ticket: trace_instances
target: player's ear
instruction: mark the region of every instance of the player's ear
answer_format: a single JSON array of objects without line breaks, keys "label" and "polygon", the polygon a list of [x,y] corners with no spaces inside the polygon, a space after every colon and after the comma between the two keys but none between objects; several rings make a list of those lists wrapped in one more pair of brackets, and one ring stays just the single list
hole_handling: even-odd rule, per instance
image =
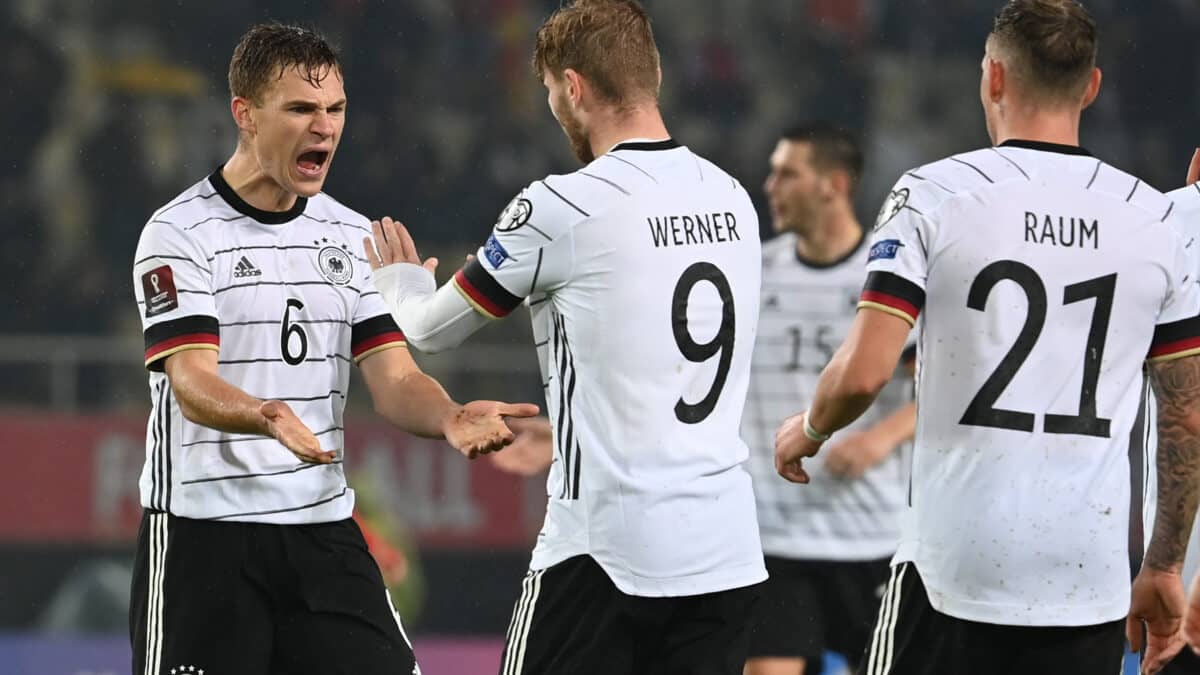
[{"label": "player's ear", "polygon": [[988,70],[987,95],[992,102],[999,102],[1005,92],[1008,85],[1008,81],[1006,69],[1004,63],[998,59],[987,57],[983,66]]},{"label": "player's ear", "polygon": [[566,68],[563,72],[563,79],[567,87],[567,98],[573,108],[579,108],[581,105],[586,85],[584,78],[578,72],[571,68]]},{"label": "player's ear", "polygon": [[835,169],[828,172],[825,177],[825,180],[834,195],[849,197],[851,188],[851,180],[848,172],[840,169]]},{"label": "player's ear", "polygon": [[1081,110],[1089,107],[1095,100],[1098,96],[1102,81],[1102,71],[1097,67],[1092,70],[1090,75],[1088,84],[1085,90],[1081,104]]},{"label": "player's ear", "polygon": [[246,133],[253,135],[257,129],[254,121],[252,112],[253,106],[249,99],[242,97],[234,97],[231,102],[231,113],[240,131]]}]

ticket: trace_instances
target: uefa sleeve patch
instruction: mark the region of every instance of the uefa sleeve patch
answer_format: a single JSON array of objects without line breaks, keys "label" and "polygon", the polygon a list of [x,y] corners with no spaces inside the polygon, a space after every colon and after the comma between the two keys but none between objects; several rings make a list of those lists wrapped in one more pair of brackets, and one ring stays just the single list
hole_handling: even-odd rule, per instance
[{"label": "uefa sleeve patch", "polygon": [[141,278],[146,306],[145,315],[148,318],[171,311],[179,307],[178,294],[173,278],[173,269],[168,265],[163,265],[143,274]]},{"label": "uefa sleeve patch", "polygon": [[505,260],[511,259],[515,260],[500,243],[493,233],[486,242],[483,250],[484,256],[494,269],[498,269]]},{"label": "uefa sleeve patch", "polygon": [[868,263],[877,260],[895,259],[899,249],[905,245],[899,239],[887,239],[876,242],[870,249],[868,257]]}]

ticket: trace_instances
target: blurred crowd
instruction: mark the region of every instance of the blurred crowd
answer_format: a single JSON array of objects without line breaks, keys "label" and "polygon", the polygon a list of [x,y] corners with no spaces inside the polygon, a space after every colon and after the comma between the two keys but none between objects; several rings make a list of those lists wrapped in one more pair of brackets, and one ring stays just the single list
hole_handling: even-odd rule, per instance
[{"label": "blurred crowd", "polygon": [[[229,115],[225,72],[232,47],[249,24],[271,18],[314,25],[342,48],[350,102],[347,127],[327,189],[341,201],[369,215],[392,215],[405,220],[428,249],[461,255],[477,245],[511,195],[532,179],[576,167],[528,66],[534,30],[559,0],[263,0],[247,3],[160,2],[156,0],[9,0],[0,11],[0,65],[10,93],[3,111],[11,161],[0,162],[0,189],[5,211],[0,280],[9,290],[9,310],[0,315],[0,333],[137,334],[129,269],[138,234],[151,212],[228,158],[236,138]],[[829,119],[861,132],[868,150],[868,170],[858,205],[868,223],[890,183],[907,167],[987,143],[977,92],[982,43],[999,0],[647,0],[665,63],[662,106],[675,137],[739,176],[756,194],[765,174],[767,154],[780,129],[798,121]],[[1165,189],[1181,185],[1188,157],[1200,140],[1196,119],[1200,93],[1200,65],[1191,53],[1191,38],[1200,33],[1200,5],[1192,0],[1157,0],[1151,3],[1087,1],[1101,28],[1105,88],[1095,110],[1085,115],[1084,143],[1095,153]]]}]

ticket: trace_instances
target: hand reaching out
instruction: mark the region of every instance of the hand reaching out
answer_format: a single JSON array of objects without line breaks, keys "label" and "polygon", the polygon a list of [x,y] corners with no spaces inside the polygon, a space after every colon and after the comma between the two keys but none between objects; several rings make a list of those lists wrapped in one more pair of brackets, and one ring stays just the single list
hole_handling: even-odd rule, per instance
[{"label": "hand reaching out", "polygon": [[536,416],[539,411],[538,405],[530,404],[512,404],[493,401],[473,401],[457,408],[444,425],[443,431],[447,442],[469,459],[474,459],[480,455],[498,451],[513,442],[515,435],[506,423],[505,417],[519,418]]},{"label": "hand reaching out", "polygon": [[802,458],[814,456],[820,448],[821,444],[810,440],[804,432],[803,422],[805,413],[800,413],[786,419],[777,432],[775,450],[775,465],[778,473],[787,480],[798,483],[808,483],[810,478],[802,466]]},{"label": "hand reaching out", "polygon": [[323,451],[318,440],[308,427],[300,420],[286,403],[276,400],[267,400],[260,407],[260,412],[267,420],[269,433],[304,463],[330,464],[337,458],[337,451]]}]

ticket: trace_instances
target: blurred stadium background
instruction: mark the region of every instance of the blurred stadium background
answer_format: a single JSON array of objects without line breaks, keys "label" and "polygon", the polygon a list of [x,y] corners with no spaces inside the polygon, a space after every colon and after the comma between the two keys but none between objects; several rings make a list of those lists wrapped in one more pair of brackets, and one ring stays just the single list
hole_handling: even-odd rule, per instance
[{"label": "blurred stadium background", "polygon": [[[558,0],[260,0],[253,2],[126,0],[5,0],[0,15],[0,79],[9,94],[1,111],[9,160],[0,162],[0,189],[4,210],[0,281],[8,289],[0,318],[0,437],[5,458],[0,490],[0,673],[93,675],[128,672],[126,608],[148,400],[129,271],[138,234],[150,212],[225,160],[236,143],[224,77],[232,47],[250,23],[270,18],[316,25],[342,47],[350,101],[347,128],[326,190],[361,213],[405,219],[425,252],[453,261],[474,250],[512,194],[534,179],[575,165],[528,66],[533,33]],[[911,166],[987,142],[977,95],[982,42],[1000,0],[648,0],[664,62],[663,110],[675,137],[739,176],[757,197],[777,132],[795,122],[825,118],[861,132],[869,170],[860,195],[860,218],[869,223],[892,180]],[[500,642],[544,505],[542,479],[504,476],[482,461],[468,464],[447,447],[398,434],[373,420],[360,387],[351,397],[347,444],[365,518],[380,538],[380,560],[393,582],[427,674],[495,673]],[[1092,151],[1166,189],[1178,186],[1196,143],[1200,64],[1191,48],[1200,29],[1200,6],[1193,0],[1094,0],[1086,3],[1100,21],[1105,88],[1095,109],[1085,116],[1084,142]],[[518,318],[485,330],[466,350],[421,361],[460,401],[481,396],[542,402],[526,322]]]}]

